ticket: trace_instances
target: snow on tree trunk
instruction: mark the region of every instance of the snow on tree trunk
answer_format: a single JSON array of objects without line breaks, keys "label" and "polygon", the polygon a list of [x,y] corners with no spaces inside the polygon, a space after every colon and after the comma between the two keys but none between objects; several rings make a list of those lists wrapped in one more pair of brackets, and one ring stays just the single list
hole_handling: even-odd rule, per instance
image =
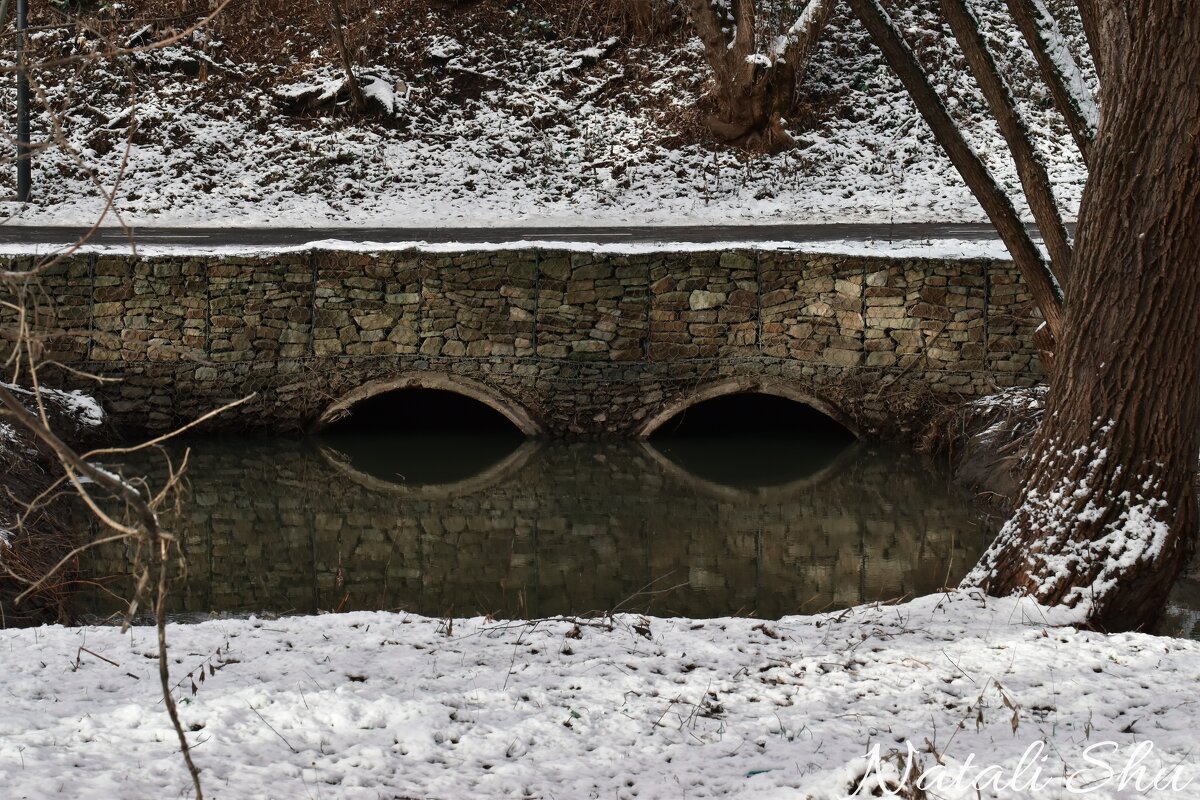
[{"label": "snow on tree trunk", "polygon": [[1033,53],[1058,109],[1062,113],[1086,163],[1090,163],[1092,145],[1099,127],[1099,110],[1092,93],[1069,48],[1056,20],[1042,0],[1007,0],[1008,6],[1022,34]]},{"label": "snow on tree trunk", "polygon": [[1198,513],[1193,477],[1200,445],[1200,211],[1200,21],[1192,0],[1141,0],[1131,5],[1130,46],[1116,55],[1105,84],[1105,121],[1095,145],[1092,175],[1082,199],[1073,271],[1067,290],[1066,318],[1044,422],[1031,446],[1031,472],[1015,513],[964,585],[982,587],[992,594],[1029,593],[1041,602],[1086,608],[1092,625],[1107,630],[1146,628],[1159,618],[1171,587],[1194,548]]}]

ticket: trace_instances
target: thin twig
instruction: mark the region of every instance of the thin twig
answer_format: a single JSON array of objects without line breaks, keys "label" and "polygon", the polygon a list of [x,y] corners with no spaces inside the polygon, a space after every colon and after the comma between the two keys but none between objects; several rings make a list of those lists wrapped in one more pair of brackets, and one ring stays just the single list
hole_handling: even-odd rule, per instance
[{"label": "thin twig", "polygon": [[277,730],[265,719],[258,710],[254,708],[247,699],[247,705],[271,731],[285,743],[293,753],[299,753],[299,751]]}]

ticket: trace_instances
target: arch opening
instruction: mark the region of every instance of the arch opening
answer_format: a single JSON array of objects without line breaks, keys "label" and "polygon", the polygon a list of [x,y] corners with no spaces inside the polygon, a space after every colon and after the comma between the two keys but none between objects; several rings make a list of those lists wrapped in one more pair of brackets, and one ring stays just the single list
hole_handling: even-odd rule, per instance
[{"label": "arch opening", "polygon": [[502,412],[480,400],[451,390],[416,387],[407,387],[378,393],[357,402],[346,409],[346,413],[327,423],[322,433],[370,432],[375,433],[449,433],[504,434],[520,437],[522,432],[517,425]]},{"label": "arch opening", "polygon": [[846,427],[827,414],[803,402],[777,395],[753,391],[742,391],[701,400],[678,411],[651,434],[655,439],[707,437],[780,436],[818,441],[833,441],[850,442],[857,438]]},{"label": "arch opening", "polygon": [[525,434],[511,418],[486,402],[446,389],[407,387],[376,393],[348,407],[319,431],[320,446],[337,453],[348,466],[376,481],[408,488],[465,486],[510,459],[525,441]]},{"label": "arch opening", "polygon": [[702,480],[738,489],[767,489],[809,480],[844,462],[843,455],[857,444],[857,437],[844,425],[829,415],[800,400],[750,389],[705,397],[676,411],[651,432],[651,445],[688,473]]}]

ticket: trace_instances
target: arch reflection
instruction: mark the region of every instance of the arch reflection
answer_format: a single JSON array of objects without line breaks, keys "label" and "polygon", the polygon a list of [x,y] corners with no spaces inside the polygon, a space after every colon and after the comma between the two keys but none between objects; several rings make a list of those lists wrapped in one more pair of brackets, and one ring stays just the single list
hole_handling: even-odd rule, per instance
[{"label": "arch reflection", "polygon": [[751,451],[719,441],[685,441],[671,443],[641,442],[642,448],[672,480],[698,493],[732,502],[780,502],[795,494],[813,490],[833,479],[867,451],[860,443],[806,449],[799,454],[790,442],[760,444]]},{"label": "arch reflection", "polygon": [[[801,430],[811,436],[832,435],[841,438],[858,438],[858,430],[846,414],[832,404],[809,393],[806,388],[781,379],[742,376],[716,381],[667,403],[658,413],[651,416],[644,422],[638,434],[639,439],[681,433],[681,427],[710,431],[715,427],[744,432],[752,430],[771,433],[791,427]],[[791,421],[782,422],[771,412],[780,408]],[[755,403],[765,413],[755,413]],[[695,424],[695,417],[701,417],[699,424]]]},{"label": "arch reflection", "polygon": [[450,498],[485,491],[521,469],[542,445],[536,441],[514,441],[508,437],[484,439],[463,436],[387,437],[354,436],[337,438],[318,448],[322,458],[343,477],[375,493],[409,495],[427,498]]},{"label": "arch reflection", "polygon": [[664,456],[685,473],[704,483],[759,493],[769,488],[798,485],[823,474],[857,443],[857,439],[848,429],[824,412],[800,400],[755,390],[725,392],[687,405],[658,428],[650,440],[656,454]]},{"label": "arch reflection", "polygon": [[473,486],[486,484],[527,443],[523,432],[496,403],[446,388],[431,388],[421,385],[408,385],[374,393],[358,401],[316,435],[321,454],[330,464],[356,482],[382,491],[424,491],[445,496],[471,491]]}]

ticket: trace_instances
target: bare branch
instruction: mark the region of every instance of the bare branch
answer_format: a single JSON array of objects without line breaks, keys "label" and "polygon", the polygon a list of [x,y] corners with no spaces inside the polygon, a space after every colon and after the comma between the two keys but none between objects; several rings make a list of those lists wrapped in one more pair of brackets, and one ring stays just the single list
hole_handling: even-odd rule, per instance
[{"label": "bare branch", "polygon": [[689,0],[689,9],[692,22],[704,46],[705,57],[720,82],[727,69],[725,54],[729,44],[729,39],[723,28],[722,22],[714,9],[710,0]]},{"label": "bare branch", "polygon": [[961,46],[977,82],[982,90],[1012,155],[1030,207],[1050,254],[1052,271],[1060,286],[1066,286],[1072,257],[1071,245],[1051,185],[1050,178],[1033,142],[1030,132],[1019,113],[1010,90],[991,55],[981,31],[979,21],[966,0],[941,0],[942,7],[956,39]]},{"label": "bare branch", "polygon": [[[146,44],[133,47],[112,47],[92,53],[68,56],[62,58],[45,60],[37,63],[40,69],[48,69],[80,63],[114,58],[164,49],[189,37],[215,20],[235,0],[223,0],[220,4],[207,15],[184,29]],[[18,71],[20,67],[0,67],[0,73]]]},{"label": "bare branch", "polygon": [[804,70],[810,58],[812,50],[822,30],[831,18],[836,6],[836,0],[809,0],[802,13],[785,34],[779,37],[772,48],[777,55],[800,71]]},{"label": "bare branch", "polygon": [[[204,800],[198,771],[192,759],[190,749],[170,688],[166,638],[166,603],[167,589],[166,548],[173,539],[161,531],[153,508],[139,490],[131,484],[88,463],[51,430],[47,422],[39,393],[35,391],[41,417],[33,416],[7,388],[0,386],[0,402],[14,419],[51,449],[72,476],[72,480],[86,497],[73,472],[78,472],[106,490],[114,497],[123,500],[138,521],[139,529],[113,523],[119,533],[108,541],[147,536],[152,564],[157,575],[155,603],[160,682],[169,716],[176,731],[182,753],[193,782],[196,800]],[[55,569],[61,568],[66,558]],[[93,505],[93,512],[100,511]]]},{"label": "bare branch", "polygon": [[129,454],[157,446],[201,425],[205,422],[215,417],[240,406],[256,398],[258,393],[253,393],[207,413],[179,428],[150,440],[132,447],[120,448],[100,448],[88,452],[83,458],[88,459],[102,455],[123,454]]},{"label": "bare branch", "polygon": [[733,0],[733,6],[736,26],[733,46],[730,53],[731,60],[736,64],[744,64],[747,58],[756,52],[756,0]]},{"label": "bare branch", "polygon": [[366,102],[359,83],[354,71],[352,61],[345,37],[345,21],[340,0],[326,0],[330,15],[329,25],[334,42],[338,50],[351,99],[353,114],[360,115],[366,112]]}]

